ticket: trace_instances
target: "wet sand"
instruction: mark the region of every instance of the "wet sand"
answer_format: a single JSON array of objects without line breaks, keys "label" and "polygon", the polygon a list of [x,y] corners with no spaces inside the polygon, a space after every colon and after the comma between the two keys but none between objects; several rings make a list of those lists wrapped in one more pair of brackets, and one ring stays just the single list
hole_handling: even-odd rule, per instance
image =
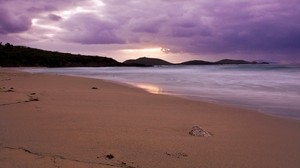
[{"label": "wet sand", "polygon": [[[0,69],[0,168],[33,167],[88,168],[124,167],[131,168],[175,167],[182,168],[231,168],[235,167],[256,168],[270,168],[277,167],[300,168],[300,121],[272,117],[253,111],[225,105],[189,100],[165,95],[151,94],[140,89],[100,80],[56,75],[31,74],[4,69]],[[201,137],[190,136],[189,132],[195,124],[209,132],[213,136]]]}]

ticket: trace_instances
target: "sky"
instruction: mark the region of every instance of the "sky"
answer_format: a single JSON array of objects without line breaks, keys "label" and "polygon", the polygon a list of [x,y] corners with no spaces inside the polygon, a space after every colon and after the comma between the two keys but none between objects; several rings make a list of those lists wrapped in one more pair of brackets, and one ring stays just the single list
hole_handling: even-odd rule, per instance
[{"label": "sky", "polygon": [[179,62],[189,60],[201,60],[216,61],[224,58],[252,60],[262,60],[276,62],[300,62],[300,0],[294,0],[50,0],[0,0],[0,42],[5,43],[9,42],[15,45],[21,45],[55,51],[95,55],[111,57],[119,61],[146,56],[160,58],[174,62]]}]

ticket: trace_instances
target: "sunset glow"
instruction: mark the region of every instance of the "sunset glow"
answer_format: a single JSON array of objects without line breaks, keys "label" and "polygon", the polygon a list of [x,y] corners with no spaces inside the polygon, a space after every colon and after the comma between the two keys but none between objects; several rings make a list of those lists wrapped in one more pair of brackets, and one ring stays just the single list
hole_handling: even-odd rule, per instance
[{"label": "sunset glow", "polygon": [[[50,30],[51,31],[62,31],[62,29],[56,26],[48,24],[42,24],[38,22],[41,20],[37,19],[32,19],[32,24],[33,28],[36,27]],[[47,34],[51,34],[53,33],[49,33]]]},{"label": "sunset glow", "polygon": [[144,48],[140,49],[125,49],[121,50],[124,54],[124,56],[128,56],[129,58],[133,56],[139,57],[144,56],[149,57],[153,56],[151,57],[163,57],[165,55],[163,51],[162,52],[161,48]]},{"label": "sunset glow", "polygon": [[124,49],[121,51],[126,52],[160,52],[161,50],[161,48],[145,48],[143,49]]}]

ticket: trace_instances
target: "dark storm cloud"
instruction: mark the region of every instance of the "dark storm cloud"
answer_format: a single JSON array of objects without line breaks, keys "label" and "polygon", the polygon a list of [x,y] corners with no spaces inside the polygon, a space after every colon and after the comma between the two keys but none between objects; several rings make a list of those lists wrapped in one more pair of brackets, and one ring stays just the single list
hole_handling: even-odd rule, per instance
[{"label": "dark storm cloud", "polygon": [[58,21],[62,20],[62,17],[54,14],[49,14],[48,17],[48,19],[54,21]]},{"label": "dark storm cloud", "polygon": [[22,32],[27,30],[29,29],[31,25],[31,21],[28,17],[24,16],[14,16],[9,13],[6,9],[1,9],[0,7],[0,34],[5,34]]},{"label": "dark storm cloud", "polygon": [[[222,12],[212,13],[215,19],[214,23],[218,23],[219,24],[214,26],[216,30],[213,34],[213,42],[217,44],[205,43],[211,47],[206,46],[203,50],[209,48],[208,52],[212,51],[221,52],[239,51],[247,53],[248,52],[263,52],[267,53],[282,52],[283,55],[289,47],[291,50],[300,50],[299,39],[300,28],[296,18],[300,16],[300,10],[291,2],[285,2],[283,3],[274,1],[270,3],[262,3],[258,5],[245,4],[243,5],[232,5],[227,7],[231,12],[219,10]],[[196,43],[202,40],[194,39]],[[194,49],[197,53],[200,50]]]}]

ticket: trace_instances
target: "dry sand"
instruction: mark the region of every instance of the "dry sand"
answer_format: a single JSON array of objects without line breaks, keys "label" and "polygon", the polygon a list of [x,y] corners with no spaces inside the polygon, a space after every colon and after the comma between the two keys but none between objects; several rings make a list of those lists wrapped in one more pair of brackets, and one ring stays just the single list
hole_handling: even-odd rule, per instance
[{"label": "dry sand", "polygon": [[[300,168],[300,122],[268,116],[252,111],[229,106],[182,99],[177,97],[151,94],[139,89],[99,80],[54,75],[32,74],[8,71],[1,68],[0,73],[0,168],[56,168],[104,168],[108,167],[147,168],[185,168],[276,168]],[[188,133],[194,125],[199,125],[213,135],[209,137],[192,137]]]}]

